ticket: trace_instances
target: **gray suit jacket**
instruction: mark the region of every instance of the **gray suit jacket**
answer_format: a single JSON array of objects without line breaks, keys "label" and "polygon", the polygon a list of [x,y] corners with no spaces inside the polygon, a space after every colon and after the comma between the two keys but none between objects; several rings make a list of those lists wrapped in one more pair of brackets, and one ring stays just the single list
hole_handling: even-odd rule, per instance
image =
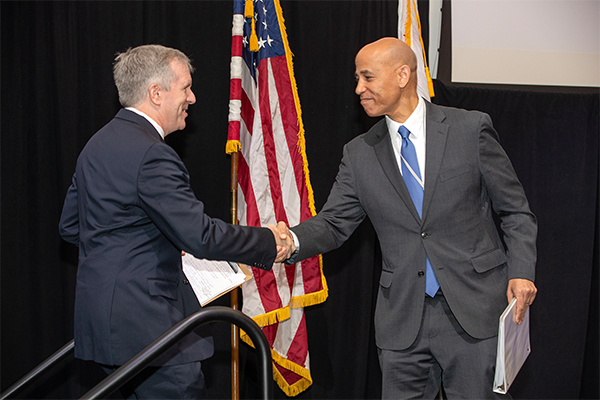
[{"label": "gray suit jacket", "polygon": [[[182,273],[181,249],[200,258],[237,261],[261,268],[270,268],[276,256],[275,240],[269,229],[234,226],[205,215],[203,203],[196,198],[189,184],[188,172],[176,152],[164,142],[154,127],[144,118],[128,110],[120,110],[117,116],[91,138],[79,156],[72,184],[67,193],[59,226],[61,237],[79,247],[75,308],[75,357],[109,365],[121,365],[181,320],[200,309],[197,299]],[[192,333],[178,343],[153,365],[169,365],[205,359],[213,354],[212,337],[203,337]]]},{"label": "gray suit jacket", "polygon": [[[507,304],[506,294],[508,279],[525,278],[533,281],[535,273],[537,225],[521,185],[487,114],[437,106],[426,101],[426,158],[423,219],[419,217],[398,167],[385,121],[381,120],[370,130],[344,146],[343,157],[336,180],[326,203],[318,215],[293,228],[300,242],[298,260],[337,248],[346,240],[365,217],[369,217],[379,238],[383,261],[375,318],[376,342],[381,349],[402,350],[410,346],[417,337],[424,303],[426,256],[429,257],[445,297],[453,313],[466,332],[477,339],[497,335],[498,318]],[[492,217],[492,209],[500,217],[504,246]]]}]

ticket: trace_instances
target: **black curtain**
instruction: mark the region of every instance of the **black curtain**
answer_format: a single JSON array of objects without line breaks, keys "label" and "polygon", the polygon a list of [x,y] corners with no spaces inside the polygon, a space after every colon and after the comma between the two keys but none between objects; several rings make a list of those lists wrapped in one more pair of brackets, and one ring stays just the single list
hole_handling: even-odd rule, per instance
[{"label": "black curtain", "polygon": [[[2,2],[1,6],[2,101],[1,296],[1,389],[4,389],[72,338],[74,289],[77,249],[58,238],[57,223],[77,155],[91,135],[112,118],[119,108],[111,71],[115,53],[140,44],[157,43],[179,48],[191,57],[196,68],[193,87],[198,101],[190,110],[187,129],[167,137],[190,171],[193,188],[211,216],[229,220],[229,159],[224,152],[227,124],[232,5],[230,1],[156,1]],[[511,389],[514,398],[598,398],[598,94],[561,94],[457,88],[436,81],[436,103],[489,112],[522,181],[540,225],[537,283],[540,292],[531,312],[533,352]],[[397,35],[397,1],[282,1],[306,131],[307,151],[317,210],[323,206],[336,175],[343,145],[377,121],[366,117],[354,95],[354,56],[361,46],[380,37]],[[329,287],[329,298],[324,304],[306,308],[313,386],[297,397],[307,399],[378,398],[380,375],[373,338],[372,313],[380,266],[379,244],[367,220],[341,249],[324,255],[324,268]],[[69,359],[22,396],[29,398],[77,398],[101,379],[103,374],[92,364]],[[215,356],[203,365],[212,398],[230,398],[229,326],[213,325],[217,346]],[[254,351],[242,344],[242,398],[256,397]],[[215,304],[229,305],[226,297]],[[276,398],[286,398],[277,388]]]},{"label": "black curtain", "polygon": [[[575,398],[588,395],[595,399],[598,392],[598,232],[598,117],[599,103],[597,94],[574,94],[544,93],[447,87],[436,81],[434,103],[469,109],[476,109],[489,113],[528,196],[531,208],[538,218],[538,254],[536,282],[539,292],[530,312],[532,353],[520,373],[512,392],[524,398]],[[595,381],[595,397],[586,389],[580,392],[581,387]]]}]

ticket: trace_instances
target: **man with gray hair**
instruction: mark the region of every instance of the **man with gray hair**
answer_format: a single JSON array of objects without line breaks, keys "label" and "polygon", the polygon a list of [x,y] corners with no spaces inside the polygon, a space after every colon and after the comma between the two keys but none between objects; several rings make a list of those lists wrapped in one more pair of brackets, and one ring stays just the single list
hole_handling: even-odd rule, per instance
[{"label": "man with gray hair", "polygon": [[[287,250],[274,227],[256,228],[232,225],[205,215],[203,203],[196,198],[190,186],[188,172],[175,151],[164,142],[164,136],[185,127],[189,106],[195,103],[191,75],[193,68],[188,57],[178,50],[158,45],[146,45],[130,49],[115,58],[114,78],[123,107],[112,120],[92,137],[81,152],[65,201],[59,225],[61,237],[79,247],[75,308],[75,357],[95,361],[110,373],[135,355],[181,320],[200,309],[198,302],[182,271],[180,254],[185,251],[199,258],[234,261],[265,269],[282,260]],[[205,332],[197,331],[187,336],[121,389],[126,398],[192,399],[207,397],[200,361],[213,355],[212,337]]]}]

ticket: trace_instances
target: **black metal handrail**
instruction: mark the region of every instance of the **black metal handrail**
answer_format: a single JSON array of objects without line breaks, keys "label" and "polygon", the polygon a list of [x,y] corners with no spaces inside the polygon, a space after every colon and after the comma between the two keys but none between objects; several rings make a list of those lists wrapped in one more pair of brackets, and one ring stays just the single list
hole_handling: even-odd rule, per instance
[{"label": "black metal handrail", "polygon": [[[272,397],[272,364],[269,344],[263,332],[253,320],[239,311],[226,307],[216,306],[203,309],[181,321],[114,372],[81,397],[81,399],[98,399],[105,398],[114,392],[140,372],[153,361],[184,337],[202,324],[217,320],[229,322],[242,328],[250,337],[258,353],[259,384],[263,389],[262,398],[266,400]],[[14,385],[2,395],[2,399],[6,398],[63,358],[70,354],[73,348],[73,341],[71,341]]]},{"label": "black metal handrail", "polygon": [[19,392],[44,373],[50,368],[69,356],[73,352],[74,346],[74,341],[73,339],[60,349],[45,360],[2,393],[0,399],[3,400],[10,398]]},{"label": "black metal handrail", "polygon": [[253,320],[240,312],[227,307],[217,306],[204,309],[190,316],[176,325],[152,343],[105,379],[84,395],[80,399],[100,399],[108,396],[132,378],[155,359],[189,333],[204,323],[216,320],[223,320],[234,324],[245,330],[252,340],[259,354],[259,369],[262,373],[259,378],[259,382],[263,388],[263,400],[271,398],[272,365],[269,344],[263,332]]}]

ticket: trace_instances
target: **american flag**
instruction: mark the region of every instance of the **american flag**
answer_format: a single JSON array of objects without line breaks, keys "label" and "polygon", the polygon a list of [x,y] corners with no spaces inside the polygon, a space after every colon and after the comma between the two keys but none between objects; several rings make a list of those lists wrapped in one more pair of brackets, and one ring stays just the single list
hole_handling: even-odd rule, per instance
[{"label": "american flag", "polygon": [[[264,226],[281,221],[293,226],[315,215],[314,202],[305,150],[304,132],[291,55],[286,35],[281,7],[278,0],[234,0],[229,124],[227,153],[239,151],[238,192],[238,223],[253,226]],[[253,319],[263,330],[272,348],[274,380],[289,397],[296,395],[311,385],[306,323],[303,310],[305,306],[321,303],[327,298],[327,286],[322,270],[322,258],[318,256],[290,266],[276,263],[269,272],[253,268],[253,278],[242,286],[243,302],[242,311]],[[241,339],[248,342],[249,338],[242,332]]]},{"label": "american flag", "polygon": [[427,100],[434,96],[434,92],[433,85],[427,65],[421,33],[421,28],[419,15],[418,11],[417,0],[399,0],[399,8],[398,13],[399,17],[398,30],[398,38],[402,40],[413,49],[417,57],[417,91],[419,95]]}]

